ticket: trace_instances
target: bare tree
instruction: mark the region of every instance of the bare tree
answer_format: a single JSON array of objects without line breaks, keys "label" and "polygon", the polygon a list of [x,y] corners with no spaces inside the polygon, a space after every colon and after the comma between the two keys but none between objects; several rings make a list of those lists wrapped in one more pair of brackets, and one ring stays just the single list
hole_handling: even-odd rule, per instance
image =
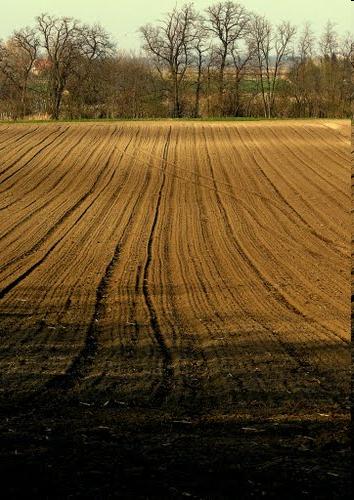
[{"label": "bare tree", "polygon": [[283,65],[285,57],[290,54],[290,45],[296,33],[296,28],[288,22],[282,22],[274,30],[268,20],[260,16],[254,16],[251,32],[251,39],[254,44],[256,52],[258,75],[260,83],[265,116],[269,118],[273,115],[276,91],[280,71]]},{"label": "bare tree", "polygon": [[315,37],[313,32],[309,23],[305,23],[303,29],[299,35],[296,47],[292,57],[292,67],[289,74],[289,79],[291,83],[293,95],[295,99],[295,114],[301,116],[310,116],[313,108],[313,89],[314,77],[317,71],[314,67],[311,59],[314,53],[315,41]]},{"label": "bare tree", "polygon": [[118,53],[108,33],[98,24],[88,25],[71,18],[43,14],[37,18],[35,27],[18,30],[7,40],[0,42],[0,112],[3,117],[15,118],[32,114],[51,114],[52,118],[97,117],[199,116],[203,115],[266,116],[350,117],[353,94],[353,38],[351,34],[340,36],[332,22],[326,24],[318,41],[307,23],[295,41],[295,27],[285,22],[273,27],[264,17],[254,15],[240,4],[230,0],[214,0],[213,4],[201,15],[194,10],[193,4],[176,7],[156,23],[143,26],[140,30],[146,55],[142,56]]},{"label": "bare tree", "polygon": [[220,57],[218,47],[212,44],[206,54],[206,87],[207,109],[207,113],[209,117],[214,113],[213,98],[212,100],[213,93],[214,81],[216,80],[215,76],[216,70],[214,69],[220,66]]},{"label": "bare tree", "polygon": [[351,65],[353,69],[354,67],[354,39],[353,35],[349,32],[348,31],[345,35],[341,44],[341,54],[344,59],[350,62]]},{"label": "bare tree", "polygon": [[310,23],[306,22],[304,25],[303,29],[299,36],[297,47],[297,51],[299,59],[303,63],[313,56],[315,45],[315,36]]},{"label": "bare tree", "polygon": [[140,28],[144,43],[143,47],[153,58],[156,68],[164,81],[167,74],[171,84],[170,92],[171,90],[173,104],[172,109],[172,116],[177,117],[181,117],[181,98],[180,94],[181,86],[191,59],[192,44],[196,37],[194,26],[196,18],[196,14],[191,4],[186,4],[180,9],[175,8],[172,12],[168,13],[163,20],[156,25],[149,24]]},{"label": "bare tree", "polygon": [[103,59],[113,55],[115,46],[108,32],[99,24],[94,24],[93,26],[87,25],[82,25],[80,29],[80,50],[83,57],[90,61]]},{"label": "bare tree", "polygon": [[26,112],[26,104],[28,89],[29,78],[38,54],[39,46],[39,39],[35,31],[30,28],[25,28],[14,33],[12,37],[8,40],[6,44],[2,44],[0,48],[0,70],[6,78],[11,84],[13,88],[19,95],[19,102],[20,106],[19,115],[24,116]]},{"label": "bare tree", "polygon": [[193,117],[200,117],[200,100],[202,88],[202,80],[203,70],[205,66],[206,62],[206,55],[210,49],[210,43],[208,37],[208,32],[205,26],[203,18],[200,17],[195,25],[195,35],[193,43],[194,54],[193,61],[195,64],[196,71],[195,90],[195,99],[193,113]]},{"label": "bare tree", "polygon": [[39,54],[40,42],[39,37],[35,29],[27,27],[15,32],[12,39],[15,48],[16,48],[21,59],[21,98],[22,116],[25,116],[26,112],[26,104],[28,89],[29,78],[35,62]]},{"label": "bare tree", "polygon": [[12,56],[11,52],[9,49],[9,45],[2,42],[0,42],[0,70],[3,75],[14,84],[17,86],[16,70]]},{"label": "bare tree", "polygon": [[328,21],[325,26],[324,30],[320,38],[319,45],[320,51],[322,56],[329,58],[338,53],[339,42],[338,39],[338,35],[335,29],[335,25],[332,21]]},{"label": "bare tree", "polygon": [[250,22],[250,13],[240,4],[228,0],[224,2],[219,2],[206,9],[209,30],[218,40],[220,44],[219,53],[220,58],[219,77],[219,98],[220,110],[223,111],[223,101],[224,83],[225,71],[227,64],[227,58],[237,41],[244,37]]},{"label": "bare tree", "polygon": [[342,57],[340,46],[340,39],[333,22],[328,21],[325,26],[322,34],[320,38],[319,45],[321,57],[321,80],[322,112],[328,113],[332,116],[338,116],[337,113],[341,114],[340,108],[346,107],[345,103],[351,94],[351,65],[348,59]]},{"label": "bare tree", "polygon": [[72,74],[67,84],[67,88],[70,93],[69,97],[72,103],[74,96],[77,106],[85,110],[85,100],[91,105],[97,105],[102,98],[104,81],[110,78],[107,73],[110,67],[106,62],[115,56],[115,45],[107,31],[101,26],[96,24],[92,26],[88,25],[81,25],[78,35],[78,56],[73,69]]},{"label": "bare tree", "polygon": [[53,118],[58,120],[64,90],[69,77],[72,74],[80,55],[81,37],[81,33],[79,22],[74,19],[66,17],[59,18],[51,16],[47,14],[43,14],[37,18],[37,28],[41,36],[41,41],[42,45],[45,50],[49,66],[49,80],[50,110]]},{"label": "bare tree", "polygon": [[241,83],[246,74],[247,69],[249,65],[256,53],[256,48],[254,42],[249,38],[246,44],[240,47],[236,42],[232,45],[231,49],[231,53],[234,69],[234,84],[232,93],[234,97],[233,110],[234,117],[238,115],[240,107]]},{"label": "bare tree", "polygon": [[344,104],[346,102],[353,103],[354,95],[354,38],[352,33],[347,32],[344,37],[341,44],[341,48],[340,52],[343,59],[344,75],[343,82],[347,88],[347,94],[344,99]]}]

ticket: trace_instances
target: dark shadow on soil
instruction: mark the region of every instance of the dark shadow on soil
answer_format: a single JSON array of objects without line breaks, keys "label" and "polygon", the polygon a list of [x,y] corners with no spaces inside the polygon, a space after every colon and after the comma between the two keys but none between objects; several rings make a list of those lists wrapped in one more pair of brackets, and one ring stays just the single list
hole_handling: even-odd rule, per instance
[{"label": "dark shadow on soil", "polygon": [[2,412],[0,466],[2,473],[2,490],[3,498],[147,498],[261,498],[307,498],[311,499],[350,498],[350,449],[348,416],[318,413],[287,416],[280,414],[251,416],[246,414],[222,415],[219,411],[216,417],[181,418],[161,409],[130,409],[122,405],[120,409],[68,400],[43,401],[39,403]]},{"label": "dark shadow on soil", "polygon": [[[4,499],[35,498],[83,498],[102,499],[111,498],[172,499],[189,497],[199,499],[301,498],[316,499],[350,498],[350,458],[348,373],[345,366],[325,366],[324,361],[338,356],[346,348],[333,341],[316,344],[289,345],[288,356],[277,356],[281,346],[275,341],[258,343],[246,338],[249,332],[238,332],[245,342],[204,349],[204,355],[209,364],[209,371],[176,372],[174,383],[166,401],[158,406],[151,405],[150,381],[144,379],[144,365],[152,361],[147,348],[136,345],[125,349],[101,346],[97,353],[103,361],[108,355],[117,372],[101,377],[91,374],[70,391],[49,389],[46,381],[55,375],[56,358],[71,351],[70,346],[58,343],[55,349],[38,346],[33,350],[20,347],[1,352],[4,360],[15,361],[23,358],[26,362],[21,369],[3,374],[0,396],[0,468],[2,475],[1,492]],[[197,342],[193,351],[174,350],[174,359],[200,360]],[[155,362],[153,375],[159,378],[159,364]],[[142,395],[140,382],[145,380],[147,390]],[[194,386],[189,379],[189,373],[197,377]],[[316,353],[317,364],[311,364],[312,354]],[[266,355],[268,351],[273,354],[270,360]]]}]

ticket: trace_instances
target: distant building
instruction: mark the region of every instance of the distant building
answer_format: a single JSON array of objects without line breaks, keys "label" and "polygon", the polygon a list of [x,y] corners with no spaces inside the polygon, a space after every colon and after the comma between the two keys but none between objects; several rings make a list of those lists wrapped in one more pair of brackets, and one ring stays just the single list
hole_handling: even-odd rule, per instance
[{"label": "distant building", "polygon": [[36,59],[34,63],[32,69],[32,73],[37,76],[39,76],[49,69],[51,65],[51,62],[47,59]]}]

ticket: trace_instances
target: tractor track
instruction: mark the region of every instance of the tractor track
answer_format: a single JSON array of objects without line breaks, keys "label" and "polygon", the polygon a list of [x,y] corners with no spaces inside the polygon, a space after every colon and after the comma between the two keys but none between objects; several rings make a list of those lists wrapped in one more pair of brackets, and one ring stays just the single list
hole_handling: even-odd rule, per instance
[{"label": "tractor track", "polygon": [[[162,377],[160,383],[155,391],[152,399],[153,403],[159,405],[163,404],[171,390],[173,374],[174,372],[172,364],[172,355],[167,345],[160,327],[156,310],[151,297],[148,283],[149,279],[153,253],[153,245],[156,229],[160,216],[160,210],[162,195],[164,189],[166,177],[163,172],[162,181],[159,190],[152,223],[147,245],[147,257],[143,271],[143,285],[142,289],[147,309],[149,313],[150,325],[159,348],[162,358]],[[166,168],[165,162],[167,158],[172,128],[170,126],[164,148],[162,162],[163,168]]]},{"label": "tractor track", "polygon": [[[349,264],[349,234],[344,181],[348,165],[345,148],[348,142],[311,122],[278,122],[266,123],[129,122],[116,125],[87,123],[56,127],[46,125],[11,132],[11,125],[0,138],[0,149],[10,169],[1,176],[13,175],[3,185],[3,203],[9,209],[0,213],[0,319],[0,367],[4,381],[4,396],[48,398],[59,403],[68,400],[113,410],[170,412],[185,425],[194,419],[257,407],[288,409],[294,404],[329,413],[326,405],[343,408],[347,373],[346,367],[348,315],[346,296],[346,269]],[[326,150],[319,162],[310,159],[321,146]],[[18,150],[13,154],[10,149],[11,141]]]}]

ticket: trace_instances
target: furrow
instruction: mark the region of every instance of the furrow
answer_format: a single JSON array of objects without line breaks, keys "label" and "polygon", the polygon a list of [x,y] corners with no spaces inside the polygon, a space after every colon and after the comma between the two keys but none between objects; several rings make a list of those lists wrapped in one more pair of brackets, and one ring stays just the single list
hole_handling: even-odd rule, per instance
[{"label": "furrow", "polygon": [[[26,163],[21,166],[14,172],[10,174],[6,177],[0,181],[0,184],[2,184],[13,177],[26,166],[32,161],[46,149],[58,140],[58,138],[65,134],[69,128],[70,127],[67,127],[54,138],[50,143],[45,145],[36,152]],[[1,192],[4,193],[13,187],[16,183],[15,181],[14,183],[2,190]],[[46,139],[40,142],[41,145]],[[11,204],[6,207],[4,208],[6,208],[11,205]],[[17,160],[16,163],[18,162]]]},{"label": "furrow", "polygon": [[[13,140],[12,136],[8,137],[5,141],[4,140],[1,144],[7,143],[9,140],[10,144],[8,146],[7,144],[3,145],[0,149],[0,152],[3,151],[8,148],[12,150],[13,152],[13,146],[19,142],[27,136],[31,134],[33,134],[37,131],[39,127],[34,127],[36,128],[31,129],[27,132],[19,136],[18,138],[14,139]],[[2,171],[1,170],[0,175],[4,172]]]},{"label": "furrow", "polygon": [[[17,257],[16,257],[9,263],[1,268],[6,269],[9,265],[19,261],[31,255],[37,251],[69,216],[91,195],[95,192],[97,186],[104,174],[106,170],[114,150],[112,150],[109,157],[94,183],[91,187],[57,222],[31,249]],[[41,265],[57,246],[67,235],[82,218],[93,204],[100,194],[98,193],[90,203],[60,239],[56,242],[45,252],[44,256],[31,266],[24,272],[0,291],[0,299],[4,298],[8,293],[32,273],[36,269]],[[107,186],[115,173],[113,172],[110,178],[104,186]]]},{"label": "furrow", "polygon": [[[333,249],[333,251],[344,256],[345,252],[338,248],[335,242],[329,238],[317,232],[306,220],[283,195],[274,183],[265,172],[256,158],[253,151],[249,150],[254,162],[257,166],[261,175],[270,186],[277,196],[284,204],[284,206],[288,207],[291,212],[306,226],[311,234],[321,241],[331,245]],[[264,161],[267,161],[263,154],[259,151],[260,155]],[[248,130],[247,132],[248,136],[249,134]],[[270,203],[273,201],[269,201]]]},{"label": "furrow", "polygon": [[[52,203],[56,196],[51,196],[42,205],[28,213],[25,217],[21,219],[16,223],[11,225],[7,232],[3,233],[0,237],[0,241],[6,237],[33,217],[37,213],[43,210],[48,204]],[[62,176],[57,179],[50,189],[51,195],[54,190],[61,182],[64,178],[70,174],[70,168],[62,174]],[[66,158],[73,152],[83,139],[88,132],[88,129],[84,135],[80,137],[78,141],[74,142],[72,146],[68,149],[66,153]],[[27,209],[38,200],[34,200],[28,205],[23,208]],[[66,187],[65,185],[63,189],[57,194],[58,198],[62,193],[63,194]],[[1,209],[8,208],[15,203],[14,201]],[[42,182],[48,178],[46,176],[42,181]],[[31,193],[35,190],[37,186],[30,192]]]},{"label": "furrow", "polygon": [[[165,341],[158,319],[157,313],[150,294],[148,282],[150,277],[150,273],[153,251],[153,244],[156,228],[160,215],[160,211],[161,201],[166,179],[165,173],[163,171],[162,180],[159,190],[155,210],[154,216],[151,227],[147,245],[147,257],[143,271],[143,285],[142,289],[146,306],[148,310],[151,327],[156,341],[159,347],[162,358],[162,377],[160,383],[153,396],[153,403],[159,405],[163,404],[167,397],[172,387],[172,380],[174,372],[172,364],[172,355]],[[164,170],[166,167],[165,162],[167,158],[171,132],[170,126],[164,149],[162,163]]]},{"label": "furrow", "polygon": [[95,358],[98,349],[99,323],[105,309],[105,301],[108,290],[110,280],[112,276],[114,268],[119,258],[120,250],[119,244],[117,244],[112,257],[108,264],[96,290],[96,296],[94,312],[86,334],[84,346],[63,375],[58,375],[51,379],[45,388],[49,390],[58,389],[68,391],[84,379],[89,372]]},{"label": "furrow", "polygon": [[[309,318],[283,295],[261,272],[248,255],[234,236],[234,231],[230,222],[229,217],[224,206],[219,193],[216,188],[216,196],[218,205],[221,213],[222,213],[224,222],[227,227],[229,232],[233,237],[234,245],[238,252],[245,262],[260,280],[268,291],[272,294],[274,298],[288,310],[298,316],[304,319],[307,323],[316,325],[321,327],[323,330],[339,339],[342,343],[349,343],[341,337],[337,333],[318,323],[311,318]],[[209,163],[211,168],[211,172],[213,172],[212,162],[209,157]]]}]

